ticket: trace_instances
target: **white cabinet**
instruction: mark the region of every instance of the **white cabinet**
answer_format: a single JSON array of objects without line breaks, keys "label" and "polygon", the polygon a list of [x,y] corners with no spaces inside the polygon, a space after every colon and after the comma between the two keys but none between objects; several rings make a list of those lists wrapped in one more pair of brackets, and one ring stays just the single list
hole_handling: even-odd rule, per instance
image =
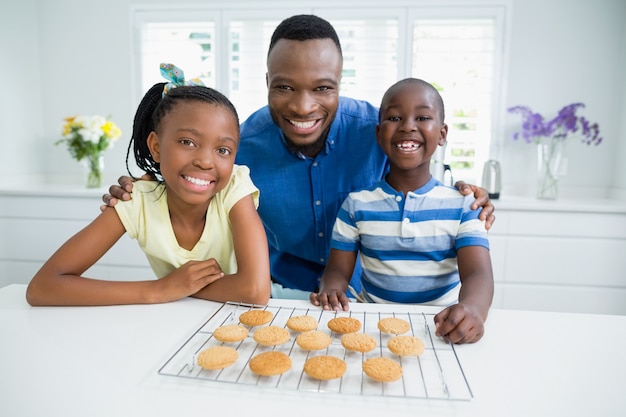
[{"label": "white cabinet", "polygon": [[[533,198],[505,198],[494,201],[497,220],[489,233],[495,282],[494,308],[617,314],[626,314],[626,201],[606,200],[602,201],[576,200],[539,201]],[[27,283],[45,260],[66,240],[100,213],[101,197],[105,191],[43,186],[29,189],[0,189],[0,287],[12,283]],[[85,276],[117,280],[155,279],[144,255],[134,240],[124,236]]]},{"label": "white cabinet", "polygon": [[[46,189],[0,190],[0,287],[13,283],[28,283],[45,260],[66,240],[100,214],[102,190],[80,190],[50,187]],[[155,278],[143,253],[135,241],[124,235],[116,245],[84,275],[89,277],[115,280],[142,280]]]},{"label": "white cabinet", "polygon": [[505,199],[493,202],[496,207],[496,220],[490,234],[496,293],[493,305],[501,308],[612,314],[626,314],[626,203],[613,200],[597,201],[570,200],[542,201],[531,199]]}]

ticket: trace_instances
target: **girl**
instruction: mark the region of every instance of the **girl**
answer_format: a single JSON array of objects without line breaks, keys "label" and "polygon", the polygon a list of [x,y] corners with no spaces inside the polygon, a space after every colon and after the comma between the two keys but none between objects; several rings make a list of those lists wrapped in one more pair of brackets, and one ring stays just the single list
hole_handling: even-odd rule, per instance
[{"label": "girl", "polygon": [[[239,120],[235,108],[225,96],[213,89],[184,81],[181,70],[169,64],[161,64],[161,72],[173,82],[156,84],[145,95],[136,112],[128,154],[132,145],[137,166],[153,175],[158,181],[138,181],[133,189],[132,200],[108,208],[90,224],[67,241],[38,271],[28,286],[26,297],[30,305],[107,305],[169,302],[190,296],[223,302],[230,301],[266,305],[270,292],[269,257],[265,232],[257,211],[259,191],[250,180],[248,167],[233,164],[239,143]],[[125,232],[138,241],[158,279],[151,281],[106,281],[86,278],[81,275],[99,260]]]}]

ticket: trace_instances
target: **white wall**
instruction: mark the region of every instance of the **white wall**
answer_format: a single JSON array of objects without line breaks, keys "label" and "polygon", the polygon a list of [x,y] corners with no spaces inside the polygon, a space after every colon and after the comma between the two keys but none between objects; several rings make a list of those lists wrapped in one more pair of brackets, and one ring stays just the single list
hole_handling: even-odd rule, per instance
[{"label": "white wall", "polygon": [[46,145],[44,139],[43,109],[42,105],[39,36],[37,6],[36,0],[25,0],[18,2],[10,2],[6,0],[0,0],[0,175],[0,179],[12,180],[18,177],[42,172]]},{"label": "white wall", "polygon": [[[586,106],[582,113],[591,120],[599,123],[605,143],[597,147],[584,145],[573,141],[567,145],[568,173],[561,181],[561,187],[565,193],[603,196],[624,189],[626,183],[615,176],[626,158],[626,127],[624,123],[626,71],[624,56],[626,51],[626,3],[622,0],[552,0],[542,1],[514,0],[513,8],[506,91],[506,107],[514,105],[527,105],[547,116],[554,116],[561,107],[572,102],[584,102]],[[505,186],[525,189],[534,187],[536,156],[533,147],[523,142],[515,142],[510,139],[511,132],[518,127],[519,118],[514,115],[505,115],[505,136],[500,157],[506,170]]]},{"label": "white wall", "polygon": [[[105,156],[106,172],[105,184],[113,183],[118,176],[125,173],[124,161],[136,103],[132,101],[130,25],[130,7],[134,4],[173,4],[164,0],[21,0],[0,0],[0,73],[2,84],[0,91],[0,174],[3,182],[32,181],[80,181],[81,169],[63,147],[54,146],[63,117],[78,113],[111,115],[124,131],[124,137]],[[508,31],[511,41],[505,45],[507,58],[503,96],[505,105],[501,111],[500,142],[494,148],[494,157],[502,161],[504,192],[532,193],[535,175],[533,168],[535,154],[532,146],[511,141],[510,135],[518,120],[505,112],[506,107],[523,104],[550,116],[566,104],[580,100],[587,105],[583,115],[599,123],[605,140],[600,147],[590,147],[577,143],[568,145],[568,175],[561,180],[563,193],[597,196],[615,195],[626,198],[626,126],[626,2],[619,0],[502,0],[512,6]],[[348,0],[344,2],[364,7],[364,3],[380,5],[380,1]],[[319,0],[316,6],[339,3]]]}]

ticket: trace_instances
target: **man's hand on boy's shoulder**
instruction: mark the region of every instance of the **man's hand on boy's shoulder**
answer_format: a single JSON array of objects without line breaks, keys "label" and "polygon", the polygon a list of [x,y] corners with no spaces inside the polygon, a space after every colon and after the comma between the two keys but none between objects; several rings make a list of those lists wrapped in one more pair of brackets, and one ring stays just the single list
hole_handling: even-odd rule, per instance
[{"label": "man's hand on boy's shoulder", "polygon": [[457,181],[454,186],[464,195],[469,195],[473,194],[475,198],[475,201],[472,206],[472,209],[475,210],[482,207],[482,210],[479,217],[481,221],[485,221],[485,227],[488,231],[492,226],[496,218],[494,214],[495,208],[491,201],[487,190],[478,186],[466,183],[463,181]]}]

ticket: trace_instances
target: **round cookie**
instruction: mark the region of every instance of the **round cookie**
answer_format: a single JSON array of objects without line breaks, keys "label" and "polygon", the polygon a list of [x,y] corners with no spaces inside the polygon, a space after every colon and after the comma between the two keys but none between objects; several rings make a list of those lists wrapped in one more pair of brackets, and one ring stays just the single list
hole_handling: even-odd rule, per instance
[{"label": "round cookie", "polygon": [[218,327],[213,333],[213,336],[218,340],[222,342],[238,342],[246,338],[249,333],[248,329],[240,325],[236,324],[231,324]]},{"label": "round cookie", "polygon": [[330,345],[331,341],[331,337],[327,333],[320,331],[308,331],[299,334],[296,338],[296,342],[301,349],[306,350],[319,350],[324,349]]},{"label": "round cookie", "polygon": [[420,355],[424,352],[425,348],[423,341],[416,337],[412,336],[395,336],[388,341],[388,347],[391,352],[397,355],[402,356],[411,356]]},{"label": "round cookie", "polygon": [[396,362],[388,358],[382,357],[378,357],[374,358],[370,358],[363,362],[362,368],[365,374],[376,381],[385,382],[389,382],[397,380],[402,377],[402,367]]},{"label": "round cookie", "polygon": [[308,359],[304,365],[304,372],[313,378],[321,380],[328,380],[342,377],[347,368],[346,362],[339,358],[327,355],[315,356]]},{"label": "round cookie", "polygon": [[302,332],[309,331],[317,329],[318,321],[314,317],[306,315],[299,316],[292,316],[287,320],[286,325],[290,330],[297,332]]},{"label": "round cookie", "polygon": [[359,331],[361,327],[361,323],[358,319],[351,317],[336,317],[328,321],[327,325],[329,329],[335,332],[340,334],[344,334],[353,333]]},{"label": "round cookie", "polygon": [[197,360],[198,365],[205,369],[214,370],[222,369],[235,363],[238,358],[238,353],[234,348],[225,346],[214,346],[204,350],[198,355]]},{"label": "round cookie", "polygon": [[353,351],[365,353],[370,351],[374,349],[377,345],[376,340],[371,336],[367,334],[363,333],[351,333],[345,334],[341,337],[341,343],[345,349]]},{"label": "round cookie", "polygon": [[410,330],[410,324],[405,320],[399,318],[393,317],[387,317],[379,320],[378,324],[378,328],[381,332],[391,334],[404,334]]},{"label": "round cookie", "polygon": [[287,330],[282,327],[276,326],[267,326],[259,329],[255,331],[253,335],[253,339],[259,344],[265,346],[273,346],[282,344],[287,342],[290,338],[290,334]]},{"label": "round cookie", "polygon": [[261,353],[252,358],[249,362],[249,366],[252,371],[258,375],[267,376],[279,375],[287,371],[291,368],[292,364],[291,358],[283,352],[275,351],[270,351],[268,352]]},{"label": "round cookie", "polygon": [[265,310],[251,310],[241,314],[239,317],[239,321],[243,324],[254,327],[255,326],[259,326],[268,323],[272,320],[274,316],[272,312]]}]

